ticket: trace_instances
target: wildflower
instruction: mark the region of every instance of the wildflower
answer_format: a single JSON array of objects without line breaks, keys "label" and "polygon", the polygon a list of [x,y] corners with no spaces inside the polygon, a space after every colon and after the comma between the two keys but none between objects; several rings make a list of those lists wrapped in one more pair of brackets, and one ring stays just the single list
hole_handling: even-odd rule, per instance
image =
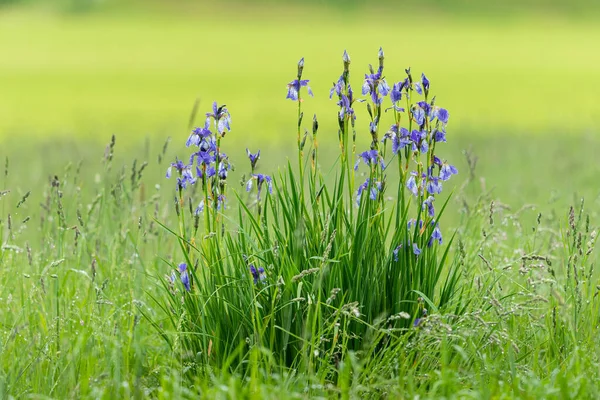
[{"label": "wildflower", "polygon": [[379,67],[377,72],[373,72],[371,67],[371,74],[365,74],[365,77],[362,88],[362,94],[365,95],[370,94],[372,100],[374,104],[379,105],[382,103],[384,97],[388,95],[390,89],[386,81],[382,76],[383,70],[383,61],[384,57],[382,48],[379,49]]},{"label": "wildflower", "polygon": [[[376,200],[378,193],[382,191],[383,187],[383,186],[381,182],[375,182],[369,191],[369,198],[372,200]],[[362,196],[363,191],[367,190],[369,188],[370,182],[370,178],[367,178],[365,182],[359,186],[359,187],[357,191],[357,205],[360,205],[360,201]]]},{"label": "wildflower", "polygon": [[252,174],[251,179],[247,181],[246,188],[247,192],[251,191],[253,184],[253,180],[256,180],[257,186],[257,198],[260,199],[260,192],[261,194],[263,184],[266,183],[268,188],[269,193],[272,193],[272,179],[270,176],[261,174]]},{"label": "wildflower", "polygon": [[181,160],[178,160],[177,158],[176,162],[172,163],[171,164],[168,168],[166,174],[166,178],[170,178],[172,173],[172,168],[175,168],[178,172],[180,175],[186,166]]},{"label": "wildflower", "polygon": [[432,235],[428,242],[428,247],[430,247],[432,246],[434,241],[437,241],[441,246],[442,242],[442,235],[438,225],[436,225],[432,233]]},{"label": "wildflower", "polygon": [[344,63],[345,70],[347,70],[347,68],[351,62],[350,58],[346,50],[345,49],[343,55],[342,59]]},{"label": "wildflower", "polygon": [[191,165],[185,165],[181,160],[177,160],[175,163],[171,163],[171,166],[167,170],[166,177],[170,179],[172,172],[172,168],[174,168],[178,171],[179,175],[177,179],[177,187],[180,189],[185,189],[189,183],[190,184],[193,185],[197,179],[193,174],[191,169]]},{"label": "wildflower", "polygon": [[337,81],[338,82],[334,82],[332,88],[330,89],[330,93],[329,98],[332,99],[334,92],[339,98],[340,96],[341,98],[344,85],[344,81],[343,76],[342,74]]},{"label": "wildflower", "polygon": [[447,124],[447,123],[449,119],[449,113],[446,109],[442,108],[439,108],[436,113],[437,119],[443,123],[443,124]]},{"label": "wildflower", "polygon": [[378,117],[376,116],[374,120],[370,122],[370,131],[371,135],[375,135],[377,133],[378,125]]},{"label": "wildflower", "polygon": [[231,121],[231,116],[225,105],[219,107],[216,101],[213,102],[212,112],[206,113],[207,119],[212,118],[214,119],[217,130],[219,134],[223,135],[225,134],[225,130],[230,131],[231,129],[230,125]]},{"label": "wildflower", "polygon": [[418,193],[418,186],[417,186],[415,177],[417,176],[416,172],[411,172],[411,175],[407,181],[407,183],[406,185],[410,192],[411,191],[416,197]]},{"label": "wildflower", "polygon": [[423,210],[427,209],[428,214],[431,218],[432,217],[435,215],[435,210],[433,204],[434,200],[435,200],[433,196],[429,196],[423,203]]},{"label": "wildflower", "polygon": [[197,207],[196,206],[195,212],[194,212],[196,216],[203,212],[204,208],[204,200],[205,199],[201,200]]},{"label": "wildflower", "polygon": [[250,161],[252,170],[253,172],[257,163],[260,158],[260,150],[258,150],[258,152],[254,154],[251,153],[247,147],[246,152],[247,150],[247,155]]},{"label": "wildflower", "polygon": [[298,72],[297,79],[294,80],[287,85],[288,91],[286,98],[295,101],[301,101],[299,94],[301,87],[307,87],[308,94],[311,96],[314,96],[312,91],[308,84],[309,80],[302,80],[301,78],[303,70],[304,64],[304,58],[301,58],[298,63]]},{"label": "wildflower", "polygon": [[426,95],[428,94],[430,85],[430,82],[424,73],[422,73],[422,78],[421,82]]},{"label": "wildflower", "polygon": [[299,101],[299,92],[301,87],[307,87],[308,94],[311,96],[314,96],[312,90],[308,85],[309,80],[300,80],[296,79],[291,82],[287,85],[288,91],[286,98],[295,101]]},{"label": "wildflower", "polygon": [[219,179],[223,180],[227,179],[228,171],[229,168],[230,170],[230,165],[227,163],[226,165],[224,162],[220,162],[219,165],[218,173]]},{"label": "wildflower", "polygon": [[393,251],[393,257],[395,262],[397,262],[399,259],[399,255],[398,257],[399,252],[402,247],[402,244],[399,244]]},{"label": "wildflower", "polygon": [[420,82],[414,82],[413,85],[413,89],[420,95],[422,95],[423,94],[422,87]]},{"label": "wildflower", "polygon": [[250,264],[249,268],[255,285],[265,280],[266,276],[265,271],[263,267],[256,268],[253,264]]},{"label": "wildflower", "polygon": [[424,124],[425,118],[425,110],[419,106],[414,106],[412,110],[412,115],[415,122],[420,126]]},{"label": "wildflower", "polygon": [[[428,312],[426,308],[422,308],[421,315],[421,317],[416,318],[413,324],[414,327],[419,327],[424,321],[426,317],[427,319],[427,314]],[[423,307],[421,298],[420,301],[420,307]]]},{"label": "wildflower", "polygon": [[185,263],[180,263],[178,267],[180,275],[181,282],[182,282],[186,291],[190,291],[190,282],[188,273],[187,268],[187,264]]},{"label": "wildflower", "polygon": [[399,128],[397,124],[393,124],[390,128],[384,137],[383,141],[384,143],[387,139],[391,139],[392,143],[392,152],[396,154],[407,145],[411,143],[409,136],[409,132],[405,127]]},{"label": "wildflower", "polygon": [[342,94],[340,95],[340,99],[336,105],[340,106],[339,119],[342,120],[345,116],[349,116],[352,120],[356,120],[356,116],[352,107],[353,101],[354,103],[352,87],[348,84],[348,95]]},{"label": "wildflower", "polygon": [[413,253],[417,256],[419,256],[421,253],[421,249],[419,249],[418,245],[415,243],[413,243]]},{"label": "wildflower", "polygon": [[431,111],[432,109],[430,104],[425,101],[421,101],[416,104],[422,109],[423,109],[425,117],[430,117]]},{"label": "wildflower", "polygon": [[359,158],[354,167],[355,170],[357,170],[361,159],[362,159],[364,163],[370,166],[375,165],[379,162],[379,163],[383,169],[384,165],[383,160],[379,155],[379,152],[375,149],[371,150],[365,151],[359,154]]},{"label": "wildflower", "polygon": [[446,142],[446,132],[443,130],[445,129],[440,129],[436,128],[432,135],[435,142]]},{"label": "wildflower", "polygon": [[441,180],[445,181],[449,179],[454,174],[458,174],[458,171],[456,167],[452,165],[446,164],[448,163],[443,163],[442,167],[441,167],[439,176]]},{"label": "wildflower", "polygon": [[211,151],[206,151],[200,150],[197,152],[193,153],[190,157],[190,164],[193,164],[194,157],[196,160],[198,166],[207,166],[211,164],[216,161],[216,157],[213,153],[215,152]]},{"label": "wildflower", "polygon": [[441,179],[437,177],[433,176],[429,176],[428,179],[426,187],[428,193],[433,194],[437,194],[441,193],[442,189],[442,186]]},{"label": "wildflower", "polygon": [[216,141],[214,137],[213,136],[209,136],[201,139],[199,145],[198,143],[199,151],[208,152],[215,152],[216,150]]},{"label": "wildflower", "polygon": [[209,178],[210,178],[216,175],[216,171],[214,165],[213,167],[212,165],[208,167],[206,171],[206,177]]},{"label": "wildflower", "polygon": [[193,145],[199,146],[202,140],[211,137],[212,133],[209,128],[210,126],[210,118],[207,118],[204,127],[197,127],[193,129],[187,141],[186,142],[186,146],[189,147]]},{"label": "wildflower", "polygon": [[217,198],[217,210],[221,210],[219,209],[225,210],[225,201],[226,199],[224,195],[223,194],[219,194]]},{"label": "wildflower", "polygon": [[395,83],[392,88],[391,92],[390,93],[390,99],[394,104],[398,102],[402,99],[402,90],[407,82],[406,80],[404,81]]},{"label": "wildflower", "polygon": [[412,151],[420,151],[425,154],[429,149],[429,145],[427,139],[427,132],[424,130],[413,130],[410,136],[410,140],[412,143]]}]

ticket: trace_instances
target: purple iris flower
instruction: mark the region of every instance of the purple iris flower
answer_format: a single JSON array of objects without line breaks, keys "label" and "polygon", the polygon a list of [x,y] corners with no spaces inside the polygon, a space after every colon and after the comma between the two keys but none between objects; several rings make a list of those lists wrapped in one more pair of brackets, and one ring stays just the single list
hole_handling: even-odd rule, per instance
[{"label": "purple iris flower", "polygon": [[342,93],[344,86],[344,78],[343,74],[338,78],[337,82],[335,82],[330,90],[330,99],[332,98],[334,93],[339,97],[343,94]]},{"label": "purple iris flower", "polygon": [[425,92],[426,93],[428,93],[429,92],[430,82],[424,73],[422,73],[422,85]]},{"label": "purple iris flower", "polygon": [[260,194],[262,190],[262,187],[266,182],[269,193],[272,193],[272,179],[270,176],[261,174],[253,174],[250,180],[247,181],[246,186],[246,190],[247,192],[251,191],[253,184],[253,180],[256,180],[257,186],[257,199],[260,199]]},{"label": "purple iris flower", "polygon": [[446,109],[442,108],[439,108],[436,113],[438,120],[445,124],[447,124],[447,123],[449,119],[449,113]]},{"label": "purple iris flower", "polygon": [[185,263],[180,263],[178,267],[178,268],[180,275],[181,282],[182,282],[186,291],[190,291],[190,282],[189,275],[187,269],[187,264]]},{"label": "purple iris flower", "polygon": [[442,180],[437,177],[431,176],[430,175],[426,186],[428,193],[433,194],[438,194],[442,192]]},{"label": "purple iris flower", "polygon": [[353,99],[353,92],[349,84],[348,86],[348,97],[344,94],[340,94],[340,99],[337,103],[338,106],[340,106],[339,117],[340,120],[343,120],[346,115],[348,115],[354,120],[357,118],[352,107]]},{"label": "purple iris flower", "polygon": [[399,133],[392,138],[392,152],[396,154],[402,149],[411,143],[408,130],[404,127],[400,128]]},{"label": "purple iris flower", "polygon": [[220,162],[219,164],[218,173],[219,179],[223,180],[227,179],[228,171],[231,168],[229,164],[228,163]]},{"label": "purple iris flower", "polygon": [[190,163],[192,164],[194,160],[195,157],[196,159],[197,165],[203,165],[207,166],[217,160],[216,159],[215,155],[208,151],[204,151],[200,150],[200,151],[193,153],[190,158]]},{"label": "purple iris flower", "polygon": [[215,100],[213,103],[212,112],[206,113],[206,118],[213,118],[215,122],[215,126],[217,127],[217,132],[224,136],[226,130],[229,131],[231,130],[230,123],[231,125],[231,118],[230,114],[225,105],[219,106]]},{"label": "purple iris flower", "polygon": [[407,229],[409,230],[413,229],[411,228],[416,225],[416,219],[412,218],[407,222]]},{"label": "purple iris flower", "polygon": [[402,96],[403,82],[399,82],[394,84],[390,93],[390,99],[394,104],[401,100]]},{"label": "purple iris flower", "polygon": [[402,244],[399,244],[393,251],[393,258],[396,263],[399,259],[398,255],[401,248],[402,248]]},{"label": "purple iris flower", "polygon": [[430,116],[431,111],[431,107],[430,104],[424,101],[421,101],[417,103],[420,108],[422,108],[425,114],[425,118],[426,117]]},{"label": "purple iris flower", "polygon": [[185,165],[181,160],[177,160],[176,162],[171,164],[171,166],[167,170],[166,178],[170,178],[172,173],[171,172],[172,168],[175,168],[178,172],[180,176],[177,179],[177,187],[180,189],[185,189],[188,184],[193,185],[197,179],[194,175],[192,171],[191,165]]},{"label": "purple iris flower", "polygon": [[364,82],[362,86],[362,94],[365,95],[369,94],[374,104],[379,105],[383,102],[383,97],[387,96],[390,91],[389,86],[386,81],[382,76],[383,70],[382,60],[383,58],[381,50],[380,53],[380,65],[377,72],[370,74],[365,74]]},{"label": "purple iris flower", "polygon": [[166,174],[166,178],[170,178],[172,174],[172,168],[174,168],[179,172],[177,173],[181,174],[183,170],[186,166],[185,165],[182,161],[177,159],[176,162],[172,163],[171,164],[168,168]]},{"label": "purple iris flower", "polygon": [[422,316],[415,319],[413,326],[416,328],[422,325],[422,324],[427,316],[427,309],[423,308],[422,312]]},{"label": "purple iris flower", "polygon": [[214,165],[213,167],[212,165],[208,167],[206,171],[206,177],[209,178],[210,178],[216,175],[216,171]]},{"label": "purple iris flower", "polygon": [[225,202],[226,198],[225,197],[223,194],[220,194],[217,198],[217,210],[225,210]]},{"label": "purple iris flower", "polygon": [[424,210],[427,209],[428,214],[431,218],[432,217],[435,215],[435,211],[433,203],[435,199],[434,198],[433,196],[429,196],[423,203],[423,208]]},{"label": "purple iris flower", "polygon": [[199,146],[202,140],[210,137],[212,133],[209,128],[210,126],[210,118],[207,118],[204,127],[197,127],[193,129],[186,143],[187,147],[194,145]]},{"label": "purple iris flower", "polygon": [[198,145],[200,151],[209,152],[215,152],[216,150],[216,141],[214,137],[213,136],[209,136],[201,139],[199,144]]},{"label": "purple iris flower", "polygon": [[413,85],[413,89],[420,95],[424,94],[423,93],[421,83],[417,82],[414,82]]},{"label": "purple iris flower", "polygon": [[182,178],[187,181],[186,182],[190,184],[194,184],[196,182],[196,178],[193,173],[191,167],[191,165],[188,165],[182,172]]},{"label": "purple iris flower", "polygon": [[197,207],[196,206],[195,212],[194,212],[196,216],[203,212],[204,210],[204,200],[201,200]]},{"label": "purple iris flower", "polygon": [[438,225],[436,225],[432,233],[432,235],[428,242],[428,247],[430,247],[432,246],[434,241],[436,241],[441,245],[443,240],[442,237],[442,235]]},{"label": "purple iris flower", "polygon": [[[381,182],[377,182],[370,188],[369,193],[369,198],[372,200],[376,200],[377,198],[378,193],[382,190],[382,186]],[[357,205],[360,205],[360,201],[362,196],[363,191],[367,190],[369,188],[370,182],[370,178],[367,178],[365,182],[358,187],[357,194]]]},{"label": "purple iris flower", "polygon": [[370,133],[373,135],[377,133],[378,125],[378,119],[376,116],[374,120],[370,122]]},{"label": "purple iris flower", "polygon": [[437,129],[437,127],[433,133],[433,137],[435,142],[446,142],[446,131],[445,133],[444,129]]},{"label": "purple iris flower", "polygon": [[444,163],[441,168],[440,170],[440,174],[439,176],[441,180],[445,181],[449,179],[452,175],[457,174],[458,174],[458,170],[455,166]]},{"label": "purple iris flower", "polygon": [[367,180],[362,184],[358,187],[357,196],[357,205],[360,205],[360,200],[362,196],[362,192],[367,189],[369,184],[370,180],[368,177]]},{"label": "purple iris flower", "polygon": [[253,264],[250,264],[249,268],[255,285],[265,280],[266,276],[265,271],[263,267],[256,268]]},{"label": "purple iris flower", "polygon": [[389,86],[386,81],[385,79],[381,79],[378,84],[377,88],[380,94],[385,97],[386,96],[389,94],[390,90]]},{"label": "purple iris flower", "polygon": [[418,106],[412,109],[412,114],[415,121],[419,126],[423,125],[425,121],[425,110]]},{"label": "purple iris flower", "polygon": [[410,139],[412,143],[412,150],[416,152],[418,150],[425,154],[428,150],[427,132],[425,130],[419,131],[421,130],[413,130],[410,135]]},{"label": "purple iris flower", "polygon": [[410,192],[411,191],[416,197],[418,193],[418,185],[417,187],[415,176],[416,178],[416,173],[412,171],[411,175],[408,180],[406,185]]},{"label": "purple iris flower", "polygon": [[247,155],[251,163],[251,169],[254,170],[257,163],[260,158],[260,150],[258,150],[258,152],[254,154],[251,153],[247,147],[246,152],[247,150]]},{"label": "purple iris flower", "polygon": [[421,249],[419,249],[418,245],[415,243],[413,243],[413,253],[417,256],[419,256],[421,253]]},{"label": "purple iris flower", "polygon": [[383,160],[379,155],[378,151],[373,149],[374,150],[371,150],[365,151],[359,154],[359,158],[354,167],[355,171],[356,169],[357,171],[361,158],[365,164],[370,165],[368,166],[374,165],[379,162],[382,168],[384,167]]},{"label": "purple iris flower", "polygon": [[308,94],[311,96],[314,96],[312,91],[308,84],[309,80],[303,80],[295,79],[287,85],[288,90],[286,98],[295,101],[299,101],[299,92],[301,87],[307,87]]}]

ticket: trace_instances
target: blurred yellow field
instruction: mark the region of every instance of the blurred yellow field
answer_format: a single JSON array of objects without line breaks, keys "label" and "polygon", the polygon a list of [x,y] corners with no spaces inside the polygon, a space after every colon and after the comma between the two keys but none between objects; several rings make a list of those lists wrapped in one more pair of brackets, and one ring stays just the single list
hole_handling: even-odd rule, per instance
[{"label": "blurred yellow field", "polygon": [[[306,59],[305,77],[309,78],[316,96],[305,104],[306,113],[336,109],[328,98],[330,85],[339,75],[342,52],[346,47],[352,59],[352,80],[358,89],[369,62],[374,64],[380,44],[386,51],[387,81],[399,81],[408,65],[416,72],[425,71],[432,82],[432,91],[441,95],[437,100],[451,111],[453,132],[482,135],[499,132],[571,135],[585,133],[600,122],[600,53],[592,49],[600,40],[600,26],[594,23],[542,18],[506,20],[432,17],[428,20],[412,15],[351,14],[295,13],[292,9],[268,13],[260,18],[242,11],[233,16],[224,13],[208,14],[197,11],[187,16],[177,15],[100,13],[74,17],[52,13],[6,10],[0,15],[0,138],[24,132],[33,135],[61,134],[92,138],[100,132],[128,132],[132,135],[167,131],[185,131],[190,108],[197,96],[207,105],[215,99],[227,104],[232,112],[237,133],[265,137],[278,142],[278,133],[287,128],[295,109],[284,101],[286,83],[294,77],[296,61],[303,55]],[[322,117],[323,128],[335,128],[335,119]]]}]

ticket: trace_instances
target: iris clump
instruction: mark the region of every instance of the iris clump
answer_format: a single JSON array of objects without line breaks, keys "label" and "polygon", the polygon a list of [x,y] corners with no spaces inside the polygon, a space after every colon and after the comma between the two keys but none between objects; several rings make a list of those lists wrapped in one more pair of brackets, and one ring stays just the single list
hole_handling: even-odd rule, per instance
[{"label": "iris clump", "polygon": [[[423,73],[418,81],[408,68],[405,77],[389,86],[383,49],[379,49],[376,69],[369,65],[362,81],[362,98],[356,98],[351,85],[350,56],[344,50],[341,73],[328,92],[338,108],[330,113],[337,122],[338,156],[319,157],[319,124],[315,115],[312,121],[312,139],[307,128],[303,134],[303,92],[314,95],[303,76],[304,57],[298,62],[296,78],[288,84],[285,98],[297,102],[297,167],[290,162],[276,173],[259,172],[261,152],[245,148],[250,174],[240,181],[248,195],[234,194],[238,204],[225,209],[227,182],[233,166],[221,148],[221,139],[231,130],[231,117],[227,108],[214,103],[203,124],[192,130],[184,144],[194,149],[187,163],[176,159],[166,176],[177,173],[178,243],[186,263],[179,268],[184,298],[171,297],[171,309],[178,310],[183,341],[185,350],[202,358],[199,365],[218,364],[245,365],[251,349],[267,349],[283,366],[327,364],[329,358],[315,359],[315,354],[335,354],[338,340],[344,340],[346,350],[360,350],[375,328],[381,338],[413,328],[409,318],[397,318],[383,327],[381,317],[406,314],[415,320],[423,317],[421,296],[442,310],[455,292],[457,281],[456,267],[445,261],[452,239],[443,241],[440,222],[448,199],[441,199],[445,183],[459,171],[439,154],[439,144],[447,141],[448,111],[437,105],[432,83]],[[188,224],[183,209],[188,202],[193,224]],[[206,229],[202,235],[196,234],[202,218]],[[201,191],[185,191],[201,182]],[[247,348],[233,356],[231,349]],[[382,126],[390,126],[380,138]],[[304,157],[308,147],[310,163]],[[249,265],[248,257],[258,261]]]}]

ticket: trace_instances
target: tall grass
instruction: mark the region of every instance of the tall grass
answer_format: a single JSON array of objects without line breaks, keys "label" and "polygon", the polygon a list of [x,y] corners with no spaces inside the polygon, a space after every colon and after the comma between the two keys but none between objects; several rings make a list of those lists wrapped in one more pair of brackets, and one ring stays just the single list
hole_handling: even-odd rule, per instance
[{"label": "tall grass", "polygon": [[[427,246],[432,228],[407,227],[410,218],[421,219],[428,213],[425,195],[409,193],[404,173],[405,153],[394,154],[391,133],[383,144],[385,130],[396,123],[394,110],[378,112],[374,100],[369,117],[365,104],[349,103],[357,115],[356,135],[367,135],[386,162],[354,165],[363,149],[353,149],[353,118],[342,98],[350,95],[344,83],[330,114],[339,127],[339,145],[334,151],[318,143],[323,134],[318,122],[328,117],[326,113],[310,121],[301,114],[311,100],[301,86],[301,103],[287,102],[302,117],[291,124],[300,157],[271,175],[272,194],[264,172],[269,153],[254,165],[249,164],[240,192],[233,191],[234,176],[245,168],[238,160],[235,174],[221,155],[222,169],[214,161],[215,175],[172,195],[176,182],[163,179],[167,149],[142,146],[134,151],[120,150],[113,138],[102,157],[91,149],[81,161],[64,161],[66,151],[47,153],[43,182],[29,176],[43,161],[3,147],[0,189],[0,398],[33,398],[291,398],[324,397],[361,398],[597,398],[600,379],[598,364],[598,281],[596,245],[597,199],[578,201],[565,210],[525,205],[512,209],[504,203],[506,194],[489,189],[475,167],[475,156],[468,151],[458,186],[444,213],[457,212],[459,221],[452,245],[446,232],[444,245]],[[236,132],[234,124],[221,142],[219,154],[232,148]],[[447,198],[436,196],[435,215],[437,221]],[[390,124],[379,123],[373,135],[369,125],[378,115]],[[180,271],[187,272],[191,290],[187,291]],[[357,191],[370,178],[357,205]],[[430,157],[420,152],[424,169]],[[412,114],[405,114],[401,123],[408,124]],[[195,212],[204,198],[204,213]],[[408,241],[422,251],[417,257]]]}]

